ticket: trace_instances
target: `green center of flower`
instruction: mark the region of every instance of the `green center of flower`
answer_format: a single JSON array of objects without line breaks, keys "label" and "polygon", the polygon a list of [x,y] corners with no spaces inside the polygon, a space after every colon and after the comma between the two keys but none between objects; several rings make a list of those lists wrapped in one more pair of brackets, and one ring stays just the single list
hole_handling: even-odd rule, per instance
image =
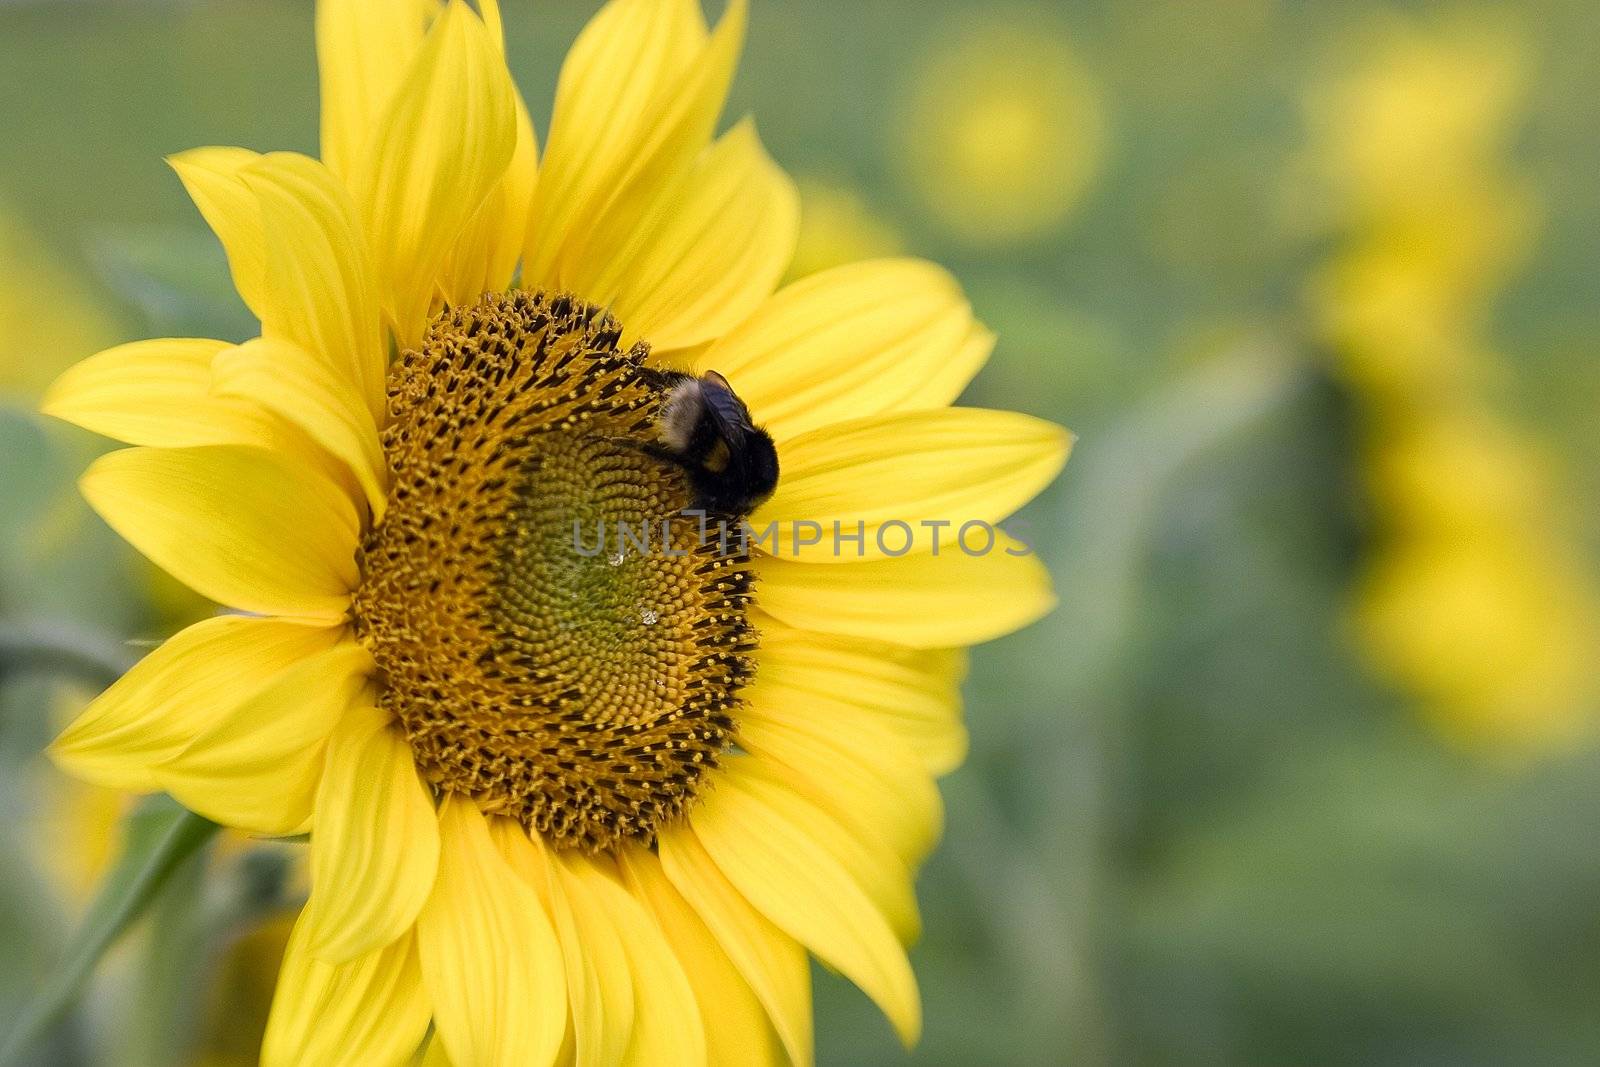
[{"label": "green center of flower", "polygon": [[662,824],[682,812],[731,739],[738,692],[750,671],[749,563],[681,513],[693,505],[685,472],[651,447],[666,386],[644,363],[646,346],[618,351],[619,328],[607,313],[569,298],[512,291],[440,315],[419,348],[405,353],[388,375],[390,422],[382,437],[392,481],[387,513],[361,548],[362,582],[355,599],[358,630],[383,674],[382,704],[403,723],[421,773],[439,790],[472,796],[484,810],[517,818],[558,846],[599,850],[625,839],[650,840]]}]

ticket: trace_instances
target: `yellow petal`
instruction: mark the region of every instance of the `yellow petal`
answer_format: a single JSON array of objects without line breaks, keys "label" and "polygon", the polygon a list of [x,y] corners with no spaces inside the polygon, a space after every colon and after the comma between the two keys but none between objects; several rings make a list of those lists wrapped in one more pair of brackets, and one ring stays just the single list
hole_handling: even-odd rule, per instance
[{"label": "yellow petal", "polygon": [[245,304],[258,319],[265,321],[268,304],[266,293],[267,261],[266,236],[257,200],[240,179],[240,171],[262,158],[255,152],[235,147],[205,147],[191,150],[169,157],[169,162],[210,228],[216,234],[227,256],[235,287]]},{"label": "yellow petal", "polygon": [[568,982],[572,1006],[574,1062],[580,1067],[621,1064],[633,1034],[634,993],[633,980],[626,953],[612,925],[580,902],[567,905],[569,915],[583,915],[583,919],[570,918],[562,933],[563,951],[569,966]]},{"label": "yellow petal", "polygon": [[392,942],[408,931],[430,893],[437,872],[439,852],[438,824],[430,792],[418,775],[409,745],[388,713],[360,707],[340,721],[329,741],[325,767],[317,793],[311,847],[312,889],[303,920],[310,952],[329,961],[348,960]]},{"label": "yellow petal", "polygon": [[408,1063],[427,1033],[430,1011],[417,962],[415,940],[409,933],[391,944],[344,963],[332,964],[316,958],[310,950],[306,919],[303,915],[291,936],[283,961],[261,1051],[261,1067],[359,1067]]},{"label": "yellow petal", "polygon": [[211,396],[213,358],[233,346],[221,341],[197,339],[157,339],[122,345],[99,353],[71,367],[49,388],[40,407],[45,413],[103,435],[130,444],[170,447],[242,442],[250,440],[260,419],[251,419],[243,405]]},{"label": "yellow petal", "polygon": [[820,809],[801,798],[768,769],[749,759],[734,759],[720,771],[717,788],[699,800],[690,817],[693,831],[722,872],[756,908],[828,964],[850,978],[878,1004],[908,1047],[917,1041],[921,1026],[921,1009],[915,979],[891,920],[882,909],[881,858],[868,855],[866,849]]},{"label": "yellow petal", "polygon": [[[781,478],[775,494],[750,520],[760,531],[777,522],[776,554],[822,563],[842,563],[924,552],[973,553],[1001,551],[991,527],[1030,500],[1059,473],[1070,447],[1071,436],[1055,425],[1014,412],[947,408],[873,416],[829,426],[786,441],[780,447]],[[797,550],[796,523],[814,524],[827,533],[821,543]],[[836,543],[831,536],[836,527],[862,540]]]},{"label": "yellow petal", "polygon": [[844,716],[864,717],[890,731],[921,758],[931,774],[945,774],[959,765],[967,752],[967,733],[961,721],[961,683],[965,675],[967,654],[961,649],[911,649],[858,637],[844,638],[789,627],[769,618],[759,619],[760,643],[756,652],[758,681],[798,695],[830,721]]},{"label": "yellow petal", "polygon": [[444,1047],[443,1042],[435,1036],[430,1039],[417,1067],[454,1067]]},{"label": "yellow petal", "polygon": [[351,179],[384,284],[384,306],[401,347],[418,343],[449,253],[460,234],[510,165],[518,141],[516,95],[498,47],[481,21],[461,0],[453,0],[431,28],[418,55],[377,128],[371,153]]},{"label": "yellow petal", "polygon": [[[987,362],[995,347],[997,338],[994,332],[981,323],[974,322],[955,351],[947,356],[924,356],[932,365],[918,386],[903,394],[895,393],[892,410],[905,411],[939,408],[952,404]],[[883,394],[870,390],[876,397],[875,406],[884,404]]]},{"label": "yellow petal", "polygon": [[790,626],[836,635],[867,638],[923,649],[956,647],[990,640],[1024,627],[1048,613],[1056,603],[1048,573],[1033,554],[1024,554],[1021,544],[1001,538],[993,552],[973,557],[959,551],[839,565],[757,557],[761,609]]},{"label": "yellow petal", "polygon": [[227,251],[238,291],[260,321],[266,336],[285,338],[329,361],[332,369],[355,378],[375,415],[381,411],[381,392],[386,352],[381,345],[373,271],[346,192],[336,179],[317,161],[289,152],[263,156],[237,149],[200,149],[173,157],[171,162]]},{"label": "yellow petal", "polygon": [[438,284],[446,303],[454,305],[471,304],[485,293],[504,290],[511,284],[522,249],[523,239],[537,178],[538,161],[536,136],[528,110],[519,95],[516,101],[517,131],[516,147],[510,165],[458,237],[454,248],[448,255]]},{"label": "yellow petal", "polygon": [[375,423],[362,394],[354,383],[333,373],[326,363],[289,342],[262,338],[220,353],[213,365],[217,393],[262,406],[303,431],[313,441],[342,462],[364,492],[374,523],[382,519],[387,497],[387,467]]},{"label": "yellow petal", "polygon": [[715,33],[708,38],[699,0],[613,0],[590,22],[567,55],[559,81],[547,147],[529,225],[529,241],[523,269],[524,284],[554,288],[562,287],[562,262],[579,265],[608,253],[591,239],[588,228],[597,217],[637,218],[706,146],[721,110],[744,36],[745,0],[731,2]]},{"label": "yellow petal", "polygon": [[505,52],[504,26],[498,0],[478,0],[477,8],[493,42],[503,57]]},{"label": "yellow petal", "polygon": [[922,762],[888,730],[840,702],[815,707],[806,692],[760,676],[746,692],[739,718],[739,745],[762,758],[776,760],[795,773],[805,797],[823,807],[864,841],[890,848],[912,870],[926,858],[942,831],[943,811],[939,794]]},{"label": "yellow petal", "polygon": [[[667,940],[688,978],[696,1000],[708,1020],[705,1030],[707,1067],[782,1067],[789,1062],[761,1003],[709,929],[667,879],[655,854],[644,848],[622,848],[617,855],[629,891],[643,905]],[[806,966],[803,954],[797,953],[801,967]]]},{"label": "yellow petal", "polygon": [[666,829],[660,836],[659,849],[662,870],[682,897],[690,904],[764,1007],[793,1064],[808,1067],[814,1061],[811,986],[808,960],[799,942],[773,924],[731,883],[689,827],[680,825]]},{"label": "yellow petal", "polygon": [[[528,241],[521,275],[525,287],[558,289],[557,263],[573,232],[591,221],[628,172],[647,128],[656,121],[671,85],[679,80],[704,46],[706,31],[698,0],[611,0],[594,16],[569,50],[560,73],[546,150],[529,218]],[[628,77],[616,77],[618,70],[628,71]]]},{"label": "yellow petal", "polygon": [[[190,339],[141,341],[104,351],[70,369],[51,387],[41,410],[85,428],[132,444],[173,448],[220,444],[253,445],[275,451],[323,471],[357,500],[361,498],[354,465],[333,455],[308,434],[318,430],[327,438],[325,421],[285,399],[299,399],[272,372],[259,384],[260,396],[243,389],[227,393],[218,373],[247,361],[235,347],[222,342]],[[347,453],[355,452],[350,441],[328,437],[329,446],[338,445]],[[240,347],[287,346],[287,342],[257,341]],[[353,404],[362,403],[353,390],[344,390]],[[371,417],[362,409],[357,413],[370,427]],[[370,447],[378,448],[374,435]]]},{"label": "yellow petal", "polygon": [[266,246],[266,302],[260,313],[264,337],[287,340],[324,361],[331,373],[357,389],[375,418],[382,416],[387,351],[382,339],[375,271],[353,207],[343,185],[317,161],[292,153],[272,153],[240,170],[239,177],[257,199],[262,223],[270,238]]},{"label": "yellow petal", "polygon": [[581,892],[571,893],[561,861],[545,849],[539,838],[511,820],[502,818],[490,820],[491,834],[509,864],[536,891],[551,917],[560,944],[570,1004],[572,1062],[578,1067],[618,1064],[625,1054],[632,1035],[634,1011],[634,983],[627,953],[607,912]]},{"label": "yellow petal", "polygon": [[994,336],[972,318],[971,308],[955,280],[944,270],[923,261],[899,259],[854,264],[819,273],[786,287],[697,359],[698,366],[727,376],[756,417],[780,442],[819,427],[865,416],[942,407],[954,401],[988,357]]},{"label": "yellow petal", "polygon": [[220,721],[234,707],[263,689],[272,678],[299,661],[329,649],[344,636],[344,627],[318,627],[277,619],[230,615],[205,620],[183,630],[155,649],[95,700],[67,728],[49,750],[53,759],[68,771],[97,784],[118,789],[146,792],[159,788],[151,767],[173,756]]},{"label": "yellow petal", "polygon": [[158,565],[206,597],[245,611],[329,619],[343,618],[358,577],[355,559],[360,527],[349,498],[317,472],[293,466],[282,457],[257,447],[223,445],[180,449],[133,448],[111,453],[92,464],[79,483],[90,504],[117,532]]},{"label": "yellow petal", "polygon": [[567,990],[559,943],[538,895],[508,863],[491,838],[485,819],[472,801],[449,794],[440,809],[441,867],[434,891],[418,919],[417,932],[423,975],[434,1009],[437,1032],[453,1061],[478,1067],[540,1067],[555,1061],[565,1033]]},{"label": "yellow petal", "polygon": [[[636,1010],[632,1039],[623,1062],[624,1067],[700,1067],[707,1064],[706,1020],[685,971],[651,916],[618,886],[614,915],[634,973]],[[707,1011],[719,1011],[722,1005],[707,1005]]]},{"label": "yellow petal", "polygon": [[659,351],[687,348],[717,338],[738,323],[772,293],[791,259],[798,233],[799,203],[795,185],[766,155],[753,125],[745,121],[713,145],[637,215],[614,212],[594,224],[595,246],[610,250],[570,265],[563,281],[587,299],[611,307],[626,330],[624,345],[643,338]]},{"label": "yellow petal", "polygon": [[[722,110],[743,45],[748,13],[746,0],[730,0],[714,32],[706,38],[698,0],[691,0],[694,9],[680,21],[693,27],[692,35],[703,42],[681,77],[664,98],[658,97],[618,183],[596,202],[596,217],[614,220],[607,229],[629,231],[641,228],[651,205],[686,172],[703,153]],[[574,233],[562,260],[566,268],[607,253],[593,228],[583,225]]]},{"label": "yellow petal", "polygon": [[439,0],[318,0],[316,7],[316,37],[321,95],[321,157],[333,173],[348,181],[369,148],[369,141],[421,45],[428,25],[440,8]]},{"label": "yellow petal", "polygon": [[[774,818],[788,821],[798,833],[808,834],[817,847],[831,854],[880,913],[904,946],[913,944],[921,937],[921,914],[915,897],[911,869],[887,842],[880,824],[870,823],[862,812],[853,817],[834,816],[829,801],[819,794],[813,782],[786,764],[759,753],[749,753],[735,759],[730,774],[740,777],[748,795],[760,796],[760,804],[745,803],[739,814],[753,816],[755,808],[764,806]],[[839,800],[848,790],[839,786],[830,799]]]},{"label": "yellow petal", "polygon": [[159,784],[189,808],[221,824],[263,834],[285,834],[303,831],[311,819],[329,733],[365,692],[374,667],[369,653],[352,639],[307,657],[280,673],[261,690],[220,717],[219,721],[178,753],[153,768]]},{"label": "yellow petal", "polygon": [[[603,866],[611,868],[609,861],[568,852],[555,856],[565,893],[582,930],[590,933],[605,926],[624,954],[623,974],[631,976],[633,1013],[627,1030],[631,1035],[621,1060],[589,1060],[647,1067],[706,1063],[706,1052],[701,1014],[688,980],[652,918]],[[585,1062],[580,1044],[579,1063]]]},{"label": "yellow petal", "polygon": [[427,1048],[422,1051],[422,1059],[416,1062],[416,1067],[452,1067],[450,1060],[450,1053],[445,1052],[445,1044],[436,1037],[431,1037],[427,1043]]}]

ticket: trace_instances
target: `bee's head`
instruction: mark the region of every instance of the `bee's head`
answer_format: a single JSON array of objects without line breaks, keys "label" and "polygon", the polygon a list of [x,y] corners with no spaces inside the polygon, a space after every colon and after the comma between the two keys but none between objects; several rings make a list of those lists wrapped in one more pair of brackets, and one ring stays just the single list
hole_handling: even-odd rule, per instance
[{"label": "bee's head", "polygon": [[734,463],[740,468],[735,478],[741,486],[747,503],[746,510],[752,510],[768,499],[775,490],[779,475],[778,455],[773,439],[763,428],[749,425],[745,431],[742,447],[734,449]]}]

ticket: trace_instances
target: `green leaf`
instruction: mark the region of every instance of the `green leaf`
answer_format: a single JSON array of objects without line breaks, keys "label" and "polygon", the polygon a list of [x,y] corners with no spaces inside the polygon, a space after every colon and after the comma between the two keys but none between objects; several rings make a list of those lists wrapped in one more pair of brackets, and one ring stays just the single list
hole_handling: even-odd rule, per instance
[{"label": "green leaf", "polygon": [[124,849],[63,955],[55,974],[22,1013],[17,1024],[0,1049],[0,1067],[13,1067],[24,1062],[29,1049],[65,1015],[102,956],[153,902],[174,872],[206,843],[219,827],[181,807],[165,795],[147,799],[127,818]]},{"label": "green leaf", "polygon": [[0,680],[8,680],[12,674],[33,671],[77,678],[103,686],[110,686],[133,666],[139,657],[129,647],[95,631],[60,622],[9,623],[0,617]]}]

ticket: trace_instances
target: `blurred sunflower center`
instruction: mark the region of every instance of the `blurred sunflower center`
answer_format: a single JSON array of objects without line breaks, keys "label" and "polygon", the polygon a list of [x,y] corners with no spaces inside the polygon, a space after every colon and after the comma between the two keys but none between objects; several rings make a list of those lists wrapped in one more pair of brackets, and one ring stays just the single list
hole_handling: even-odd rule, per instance
[{"label": "blurred sunflower center", "polygon": [[681,513],[693,503],[683,470],[646,450],[666,388],[644,364],[646,346],[619,351],[620,326],[604,311],[563,296],[513,291],[445,312],[431,324],[422,344],[396,362],[386,382],[391,421],[382,438],[391,477],[389,508],[361,549],[362,580],[355,601],[358,630],[383,672],[381,703],[403,723],[421,773],[439,790],[471,796],[486,811],[516,817],[557,846],[601,850],[622,839],[650,839],[658,827],[683,811],[731,738],[737,693],[749,670],[748,559],[728,552]]}]

